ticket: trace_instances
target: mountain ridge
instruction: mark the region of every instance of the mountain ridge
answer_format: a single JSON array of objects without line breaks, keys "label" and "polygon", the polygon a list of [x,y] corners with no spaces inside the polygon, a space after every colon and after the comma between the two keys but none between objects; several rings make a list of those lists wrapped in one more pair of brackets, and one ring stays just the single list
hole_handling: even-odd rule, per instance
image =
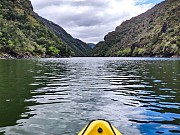
[{"label": "mountain ridge", "polygon": [[41,20],[44,24],[46,26],[50,29],[49,30],[53,31],[64,43],[70,46],[70,48],[76,53],[73,55],[78,56],[89,56],[90,54],[90,52],[91,48],[84,42],[78,39],[73,38],[70,34],[65,31],[62,27],[57,24],[42,17],[37,14],[36,13],[37,18]]},{"label": "mountain ridge", "polygon": [[180,20],[180,3],[176,0],[167,0],[158,4],[146,12],[139,15],[123,22],[118,26],[116,27],[115,31],[110,32],[104,37],[104,41],[100,41],[93,50],[93,56],[144,56],[161,57],[165,57],[180,56],[180,28],[179,24]]}]

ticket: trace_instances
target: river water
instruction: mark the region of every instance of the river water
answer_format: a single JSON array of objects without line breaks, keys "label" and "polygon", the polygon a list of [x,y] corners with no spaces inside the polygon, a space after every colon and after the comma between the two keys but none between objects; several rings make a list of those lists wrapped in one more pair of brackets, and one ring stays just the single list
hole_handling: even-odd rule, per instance
[{"label": "river water", "polygon": [[11,135],[75,135],[90,121],[94,119],[104,119],[108,120],[119,130],[125,135],[155,135],[159,134],[168,135],[176,135],[180,134],[180,59],[176,58],[171,59],[165,58],[62,58],[58,59],[43,59],[21,60],[0,60],[0,134]]}]

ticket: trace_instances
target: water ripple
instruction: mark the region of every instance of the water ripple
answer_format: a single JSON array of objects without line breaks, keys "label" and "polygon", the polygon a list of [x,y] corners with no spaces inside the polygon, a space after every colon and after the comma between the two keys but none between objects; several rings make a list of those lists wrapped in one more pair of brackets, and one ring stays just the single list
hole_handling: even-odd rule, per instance
[{"label": "water ripple", "polygon": [[[179,60],[160,59],[144,58],[73,58],[65,58],[61,59],[40,59],[32,69],[28,69],[27,72],[33,74],[33,81],[29,83],[31,97],[26,98],[24,102],[28,104],[25,108],[27,112],[21,114],[21,118],[17,122],[18,125],[1,129],[0,132],[4,131],[8,134],[39,134],[46,135],[50,134],[73,135],[77,133],[83,126],[93,119],[105,119],[109,120],[122,132],[126,135],[142,134],[149,135],[161,134],[168,135],[175,135],[179,133],[180,116],[179,112],[180,108],[180,102],[179,98],[180,94],[180,69],[179,71],[180,64]],[[11,100],[7,100],[7,102],[11,102]]]}]

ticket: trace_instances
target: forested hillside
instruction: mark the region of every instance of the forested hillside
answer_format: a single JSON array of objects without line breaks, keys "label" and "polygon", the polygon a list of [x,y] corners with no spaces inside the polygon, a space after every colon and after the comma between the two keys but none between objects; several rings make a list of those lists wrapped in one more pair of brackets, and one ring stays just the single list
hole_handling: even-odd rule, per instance
[{"label": "forested hillside", "polygon": [[74,54],[68,45],[65,44],[51,31],[37,18],[36,17],[33,11],[33,8],[30,1],[28,0],[1,0],[0,3],[0,56],[3,57],[27,58],[32,57],[65,57],[70,56]]},{"label": "forested hillside", "polygon": [[163,57],[180,56],[180,0],[167,0],[162,2],[146,12],[138,16],[124,22],[120,26],[116,27],[115,31],[109,33],[104,37],[104,41],[99,42],[96,46],[93,51],[93,56],[144,56]]},{"label": "forested hillside", "polygon": [[90,50],[92,50],[92,49],[89,45],[82,41],[78,39],[73,38],[70,34],[66,32],[63,28],[56,24],[51,21],[48,20],[36,14],[37,18],[39,18],[49,29],[50,30],[54,32],[62,41],[64,43],[68,45],[74,53],[74,56],[89,56],[90,54]]}]

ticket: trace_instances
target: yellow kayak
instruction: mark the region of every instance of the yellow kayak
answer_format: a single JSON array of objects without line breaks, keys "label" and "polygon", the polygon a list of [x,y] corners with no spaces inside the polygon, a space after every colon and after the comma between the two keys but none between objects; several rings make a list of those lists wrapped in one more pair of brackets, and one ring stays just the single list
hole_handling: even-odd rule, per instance
[{"label": "yellow kayak", "polygon": [[78,135],[122,135],[115,127],[110,124],[111,123],[105,120],[94,120],[92,121],[81,130]]}]

